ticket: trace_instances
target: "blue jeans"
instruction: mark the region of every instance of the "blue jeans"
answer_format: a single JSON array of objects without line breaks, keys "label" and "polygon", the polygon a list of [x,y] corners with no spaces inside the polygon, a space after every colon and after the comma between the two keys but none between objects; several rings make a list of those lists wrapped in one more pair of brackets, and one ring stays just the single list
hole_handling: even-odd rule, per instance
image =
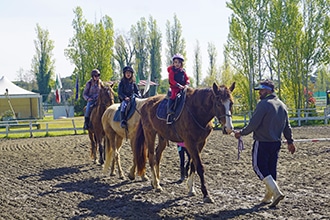
[{"label": "blue jeans", "polygon": [[95,104],[96,101],[94,100],[90,100],[92,101],[88,101],[86,107],[85,115],[83,116],[88,117],[90,116],[91,106]]}]

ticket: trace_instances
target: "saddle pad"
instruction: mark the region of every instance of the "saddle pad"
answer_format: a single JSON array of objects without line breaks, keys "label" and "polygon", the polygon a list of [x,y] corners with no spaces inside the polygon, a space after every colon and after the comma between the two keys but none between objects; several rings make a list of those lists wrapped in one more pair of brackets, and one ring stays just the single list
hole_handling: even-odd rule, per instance
[{"label": "saddle pad", "polygon": [[166,98],[162,100],[158,106],[157,109],[156,113],[157,117],[157,118],[165,120],[167,119],[167,107],[168,99]]},{"label": "saddle pad", "polygon": [[[168,98],[164,98],[159,104],[156,111],[156,115],[158,119],[163,120],[167,120],[167,106]],[[175,121],[180,117],[181,113],[182,112],[186,97],[185,92],[184,95],[179,99],[178,100],[177,105],[175,109],[175,113],[173,119],[173,121]]]},{"label": "saddle pad", "polygon": [[[128,112],[126,119],[129,120],[131,118],[135,111],[136,107],[136,103],[135,99],[132,99]],[[120,122],[121,120],[121,116],[120,111],[121,105],[120,105],[115,113],[113,120],[117,122]]]}]

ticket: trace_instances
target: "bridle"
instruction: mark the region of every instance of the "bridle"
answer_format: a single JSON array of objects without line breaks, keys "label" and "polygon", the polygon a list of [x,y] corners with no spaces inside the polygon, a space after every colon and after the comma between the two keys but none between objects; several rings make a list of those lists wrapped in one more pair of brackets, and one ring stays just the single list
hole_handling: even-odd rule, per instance
[{"label": "bridle", "polygon": [[110,105],[107,103],[111,103],[114,102],[114,98],[113,97],[110,93],[111,93],[111,90],[108,88],[106,88],[106,92],[108,96],[109,94],[109,102],[103,102],[103,101],[107,99],[102,99],[102,101],[101,103],[97,103],[97,106],[110,106],[111,104]]},{"label": "bridle", "polygon": [[[213,106],[214,111],[216,116],[218,119],[226,117],[232,117],[232,115],[230,114],[225,113],[225,114],[218,116],[217,117],[218,113],[217,115],[218,110],[217,112],[218,109],[217,106],[223,105],[222,102],[217,99],[221,96],[219,95],[215,95],[215,100]],[[221,100],[221,97],[220,99]]]}]

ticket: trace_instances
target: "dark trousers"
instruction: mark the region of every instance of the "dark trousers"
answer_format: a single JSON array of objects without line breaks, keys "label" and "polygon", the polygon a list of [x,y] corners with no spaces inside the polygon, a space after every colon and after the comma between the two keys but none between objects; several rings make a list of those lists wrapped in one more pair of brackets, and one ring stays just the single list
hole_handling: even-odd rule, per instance
[{"label": "dark trousers", "polygon": [[281,142],[264,142],[254,141],[253,145],[252,156],[252,163],[254,171],[259,178],[261,180],[269,175],[271,175],[275,181],[277,177],[277,166],[279,151],[281,146]]}]

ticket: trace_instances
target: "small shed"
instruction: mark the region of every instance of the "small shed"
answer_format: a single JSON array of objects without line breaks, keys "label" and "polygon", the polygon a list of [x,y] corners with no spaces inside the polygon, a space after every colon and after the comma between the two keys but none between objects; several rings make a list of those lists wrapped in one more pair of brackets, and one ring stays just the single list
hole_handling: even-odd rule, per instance
[{"label": "small shed", "polygon": [[11,111],[11,106],[14,111],[17,119],[38,119],[43,117],[42,104],[42,97],[40,94],[29,91],[22,88],[12,83],[7,77],[3,76],[0,79],[0,115],[7,111]]}]

